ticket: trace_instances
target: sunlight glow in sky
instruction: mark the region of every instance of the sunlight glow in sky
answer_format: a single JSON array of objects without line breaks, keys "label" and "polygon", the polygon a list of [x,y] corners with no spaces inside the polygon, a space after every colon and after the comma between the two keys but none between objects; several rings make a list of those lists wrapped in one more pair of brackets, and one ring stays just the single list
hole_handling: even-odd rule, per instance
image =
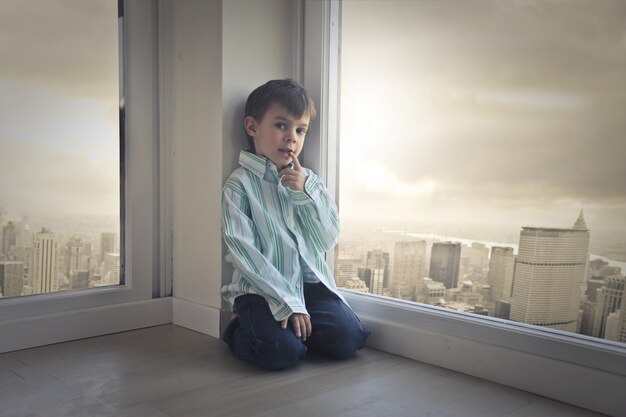
[{"label": "sunlight glow in sky", "polygon": [[381,227],[417,224],[463,224],[495,226],[516,234],[523,225],[571,227],[582,207],[591,230],[609,232],[626,240],[626,1],[559,0],[389,1],[345,0],[342,7],[340,163],[340,212],[344,223],[360,221]]}]

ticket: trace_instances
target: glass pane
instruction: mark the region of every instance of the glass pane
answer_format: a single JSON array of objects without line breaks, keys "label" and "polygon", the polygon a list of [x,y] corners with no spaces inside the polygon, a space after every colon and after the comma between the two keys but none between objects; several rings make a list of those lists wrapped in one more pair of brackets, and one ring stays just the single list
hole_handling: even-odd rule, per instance
[{"label": "glass pane", "polygon": [[626,49],[626,2],[581,0],[369,1],[343,1],[342,6],[340,164],[338,201],[342,227],[335,272],[338,285],[345,288],[618,341],[626,342],[626,303],[622,304],[626,266]]},{"label": "glass pane", "polygon": [[120,284],[120,181],[119,88],[120,56],[118,26],[118,2],[113,0],[63,0],[4,0],[0,9],[0,118],[0,290],[3,297],[10,297]]}]

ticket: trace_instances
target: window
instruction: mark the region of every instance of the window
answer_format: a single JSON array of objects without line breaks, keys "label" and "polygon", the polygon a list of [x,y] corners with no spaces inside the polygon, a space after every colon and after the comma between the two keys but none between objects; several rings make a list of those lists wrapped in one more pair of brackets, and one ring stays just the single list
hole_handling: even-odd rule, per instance
[{"label": "window", "polygon": [[118,2],[113,0],[56,2],[31,0],[4,2],[0,13],[0,52],[3,57],[0,67],[0,241],[0,296],[13,297],[120,284],[121,275],[120,248],[120,129],[119,105],[121,94],[120,66],[121,48]]},{"label": "window", "polygon": [[[99,7],[115,11],[113,22],[120,44],[118,62],[119,84],[124,92],[124,111],[121,131],[126,139],[120,142],[119,159],[123,174],[115,187],[122,196],[119,222],[123,227],[107,231],[118,234],[116,243],[121,246],[119,269],[123,271],[123,281],[116,285],[110,285],[26,296],[4,297],[0,299],[0,351],[8,351],[101,334],[166,323],[171,321],[171,304],[165,293],[171,286],[171,281],[162,265],[167,258],[167,245],[160,246],[160,236],[167,231],[167,219],[161,220],[161,216],[166,217],[167,205],[162,212],[159,207],[160,198],[167,199],[167,194],[162,189],[167,182],[165,170],[160,170],[159,147],[163,145],[166,135],[160,135],[159,124],[158,77],[157,4],[151,1],[119,2],[120,26],[117,26],[117,1],[107,1],[106,3],[58,2],[70,6],[65,11],[68,20],[75,14]],[[10,21],[2,20],[2,31],[7,24],[15,29],[10,38],[2,37],[0,45],[13,44],[19,31]],[[117,117],[118,93],[115,92],[115,104],[109,118]],[[98,231],[92,245],[92,256],[100,242],[100,235]],[[4,11],[13,3],[3,3],[0,18],[5,19]],[[5,193],[5,178],[2,174],[0,193]],[[30,16],[37,16],[38,8],[33,6]],[[84,65],[79,57],[72,63],[77,66]],[[68,64],[60,68],[60,72],[72,70]],[[82,21],[72,21],[76,25],[86,28]],[[112,167],[110,175],[114,177],[118,167]],[[56,234],[56,225],[46,225]],[[50,126],[58,122],[47,117]],[[0,66],[4,72],[5,63],[3,59]],[[0,157],[4,162],[4,145]],[[89,50],[86,59],[96,51]],[[77,118],[74,123],[80,124],[84,122]],[[42,26],[48,25],[49,20],[44,20]],[[25,125],[24,130],[29,131],[30,127]],[[88,42],[86,38],[77,42]],[[89,26],[87,31],[96,30]]]},{"label": "window", "polygon": [[339,178],[338,199],[342,229],[334,270],[339,287],[485,316],[507,319],[555,330],[626,342],[626,304],[622,304],[626,266],[626,196],[621,179],[625,177],[626,149],[623,114],[626,107],[626,72],[623,18],[626,8],[620,1],[593,2],[393,1],[347,1],[342,2]]}]

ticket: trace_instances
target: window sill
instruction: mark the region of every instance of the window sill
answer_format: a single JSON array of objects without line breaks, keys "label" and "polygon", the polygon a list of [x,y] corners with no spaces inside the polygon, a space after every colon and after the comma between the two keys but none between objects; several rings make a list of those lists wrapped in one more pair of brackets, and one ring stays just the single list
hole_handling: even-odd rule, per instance
[{"label": "window sill", "polygon": [[626,386],[626,348],[618,343],[546,329],[538,329],[528,325],[487,317],[477,317],[471,314],[379,296],[346,290],[340,290],[362,321],[373,331],[367,346],[383,351],[467,374],[610,415],[623,415],[626,405],[621,386]]}]

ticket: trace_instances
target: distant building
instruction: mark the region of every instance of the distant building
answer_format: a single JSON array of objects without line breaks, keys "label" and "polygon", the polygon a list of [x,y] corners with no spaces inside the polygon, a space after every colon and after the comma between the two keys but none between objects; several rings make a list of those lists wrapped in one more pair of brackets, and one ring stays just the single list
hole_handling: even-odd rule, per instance
[{"label": "distant building", "polygon": [[416,301],[427,304],[434,305],[441,304],[445,296],[446,288],[442,283],[434,281],[431,278],[425,277],[417,288],[416,293]]},{"label": "distant building", "polygon": [[89,276],[89,270],[72,270],[70,277],[70,289],[77,289],[88,288],[90,283]]},{"label": "distant building", "polygon": [[585,294],[588,300],[592,302],[596,302],[597,296],[597,290],[601,288],[606,285],[606,280],[596,277],[588,280],[586,284],[586,289]]},{"label": "distant building", "polygon": [[370,291],[372,294],[383,295],[384,285],[383,287],[385,268],[368,268],[371,272],[371,276]]},{"label": "distant building", "polygon": [[460,302],[450,302],[452,303],[447,303],[441,306],[451,309],[464,312],[470,313],[487,316],[489,312],[484,306],[480,305],[470,305],[466,303]]},{"label": "distant building", "polygon": [[106,253],[117,253],[116,244],[117,234],[113,233],[101,233],[100,240],[100,255],[99,259],[101,263],[104,261]]},{"label": "distant building", "polygon": [[357,278],[358,274],[358,269],[362,264],[362,260],[358,258],[338,258],[335,265],[335,280],[338,287],[347,287],[348,281]]},{"label": "distant building", "polygon": [[572,229],[524,227],[520,234],[519,251],[515,267],[510,320],[573,332],[578,328],[581,292],[581,285],[585,282],[588,260],[589,234],[582,212]]},{"label": "distant building", "polygon": [[579,333],[585,335],[591,336],[593,331],[593,326],[595,319],[596,307],[596,303],[585,298],[581,302],[580,308],[582,312],[580,327]]},{"label": "distant building", "polygon": [[[606,284],[596,291],[596,306],[592,331],[592,336],[600,338],[605,338],[605,333],[606,321],[609,315],[619,310],[622,304],[624,291],[625,278],[620,272],[614,275],[606,277]],[[617,270],[612,272],[619,272]]]},{"label": "distant building", "polygon": [[488,266],[489,250],[485,244],[478,242],[472,242],[471,246],[467,246],[463,245],[461,248],[460,271],[460,277],[464,280],[470,280],[474,282],[486,283],[486,271]]},{"label": "distant building", "polygon": [[491,255],[489,265],[488,278],[488,282],[491,288],[490,298],[495,301],[498,300],[510,301],[511,297],[515,262],[515,257],[513,248],[509,247],[500,247],[494,246],[491,250]]},{"label": "distant building", "polygon": [[510,314],[511,306],[510,302],[503,301],[501,300],[497,300],[499,301],[495,301],[495,310],[493,316],[499,318],[508,320],[509,318],[510,320]]},{"label": "distant building", "polygon": [[10,221],[7,225],[2,228],[2,253],[8,255],[13,247],[17,245],[17,241],[19,232],[19,226],[14,222]]},{"label": "distant building", "polygon": [[74,271],[82,269],[81,267],[83,252],[83,244],[80,238],[72,236],[67,244],[66,251],[65,270],[65,274],[69,279]]},{"label": "distant building", "polygon": [[591,277],[595,277],[600,276],[600,270],[604,267],[608,266],[609,264],[608,262],[601,259],[595,259],[589,262],[590,275]]},{"label": "distant building", "polygon": [[416,287],[420,281],[424,276],[426,252],[426,241],[399,241],[395,242],[391,286],[391,293],[393,297],[408,300],[414,300]]},{"label": "distant building", "polygon": [[383,269],[383,288],[389,288],[390,272],[390,256],[389,252],[385,252],[379,249],[375,249],[367,252],[366,263],[366,268],[375,269]]},{"label": "distant building", "polygon": [[32,289],[35,294],[54,292],[58,291],[58,254],[57,241],[55,235],[47,229],[43,228],[41,232],[37,233],[35,237],[32,264]]},{"label": "distant building", "polygon": [[106,253],[104,256],[104,260],[102,270],[102,285],[116,285],[120,284],[120,253]]},{"label": "distant building", "polygon": [[369,292],[369,288],[367,287],[363,281],[355,277],[351,279],[348,279],[343,287],[354,291],[362,292],[366,293]]},{"label": "distant building", "polygon": [[364,282],[367,287],[371,289],[372,269],[364,267],[358,267],[357,270],[357,277]]},{"label": "distant building", "polygon": [[457,242],[445,242],[443,243],[434,243],[432,249],[431,254],[429,276],[434,280],[443,283],[446,288],[451,289],[456,288],[458,284],[460,262],[461,250],[461,244]]},{"label": "distant building", "polygon": [[6,297],[21,296],[23,291],[24,281],[24,265],[22,262],[8,261],[0,261],[0,290],[5,298]]}]

